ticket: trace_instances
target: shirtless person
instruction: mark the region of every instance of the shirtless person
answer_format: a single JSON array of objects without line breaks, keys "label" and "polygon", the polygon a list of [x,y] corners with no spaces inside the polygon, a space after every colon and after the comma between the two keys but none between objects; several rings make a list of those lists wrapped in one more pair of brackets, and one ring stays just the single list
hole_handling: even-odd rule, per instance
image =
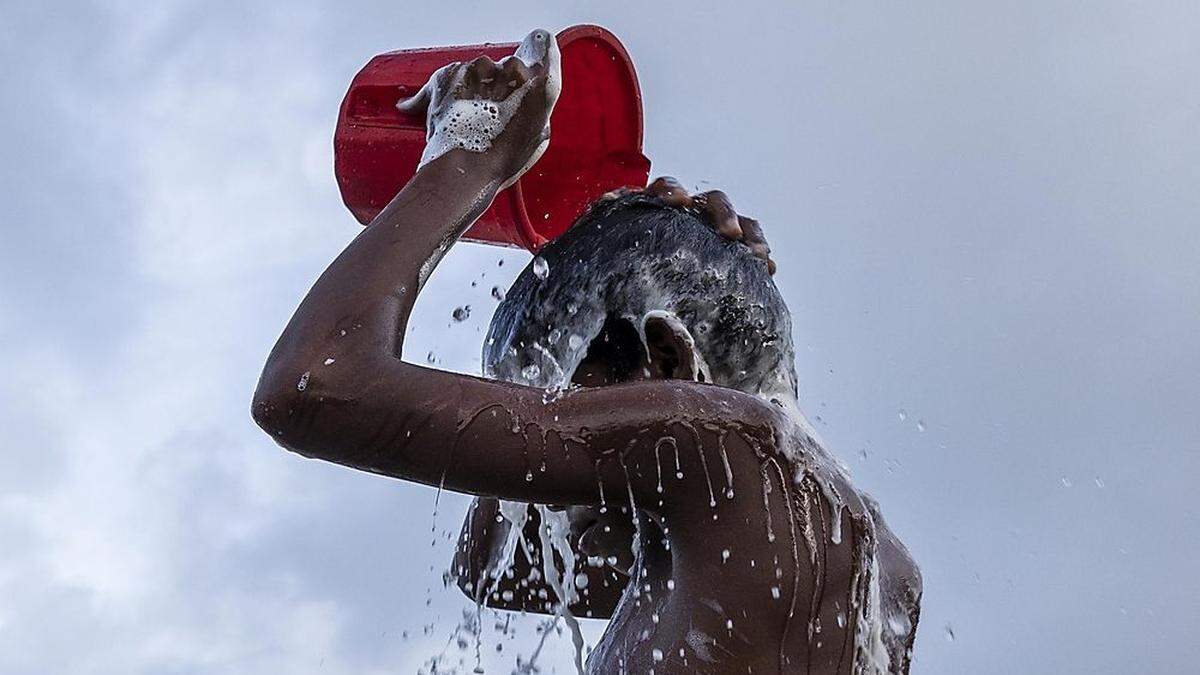
[{"label": "shirtless person", "polygon": [[[571,545],[603,566],[576,565],[599,581],[566,586],[554,577],[572,553],[563,550],[541,577],[576,606],[613,620],[586,664],[593,673],[906,673],[919,610],[920,580],[914,563],[884,524],[873,502],[853,488],[797,412],[788,312],[770,279],[766,250],[755,222],[739,218],[719,192],[690,197],[667,181],[644,193],[615,196],[597,204],[522,274],[495,318],[484,353],[491,380],[439,371],[400,360],[410,313],[422,285],[445,251],[489,205],[496,194],[535,162],[549,137],[548,119],[558,92],[557,47],[547,31],[534,31],[523,41],[517,58],[452,65],[438,72],[410,107],[429,106],[430,144],[415,177],[325,271],[306,296],[271,353],[255,393],[253,417],[280,445],[306,456],[478,496],[559,507],[540,511],[548,524],[567,522]],[[466,547],[459,556],[464,586],[486,584],[494,555]],[[621,513],[633,514],[634,554],[618,535]],[[618,573],[630,575],[619,600],[599,590]],[[487,541],[486,517],[467,526]]]}]

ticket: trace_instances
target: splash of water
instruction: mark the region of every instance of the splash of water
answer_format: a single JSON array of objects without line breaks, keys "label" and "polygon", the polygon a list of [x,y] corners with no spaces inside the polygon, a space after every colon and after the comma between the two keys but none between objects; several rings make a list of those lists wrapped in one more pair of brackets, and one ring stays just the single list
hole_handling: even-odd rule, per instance
[{"label": "splash of water", "polygon": [[[798,545],[804,545],[813,568],[823,538],[834,546],[853,545],[857,555],[852,572],[852,605],[839,614],[839,626],[853,625],[855,673],[887,673],[891,658],[884,640],[900,635],[899,625],[884,620],[874,524],[869,513],[855,515],[852,542],[843,542],[843,513],[855,493],[841,465],[826,452],[812,424],[797,407],[794,376],[782,367],[747,375],[748,368],[739,369],[739,389],[755,395],[782,412],[791,422],[792,429],[771,444],[784,454],[795,473],[790,482],[776,464],[783,486],[798,488],[801,512],[790,517],[794,558],[799,566]],[[572,303],[577,309],[556,317],[564,323],[553,325],[560,339],[549,339],[556,332],[547,327],[546,337],[533,344],[521,343],[519,351],[509,343],[504,358],[489,365],[487,375],[555,392],[566,391],[574,371],[585,354],[585,347],[601,330],[603,315],[577,310],[579,302],[601,302],[586,291]],[[575,622],[567,607],[578,591],[573,572],[574,556],[566,537],[567,527],[541,528],[544,572],[561,601],[555,611],[571,627]],[[720,429],[703,429],[717,434],[727,498],[733,498],[734,474]],[[683,478],[677,445],[673,438],[661,438],[654,445],[659,490],[663,490],[661,446],[670,443],[675,454],[675,477]],[[772,495],[769,477],[764,474],[763,503],[767,516],[767,536],[770,542],[784,536],[770,519]],[[707,456],[701,451],[699,467],[703,469],[715,520],[717,499]],[[693,342],[695,370],[693,376],[714,383],[712,372]],[[683,417],[678,422],[693,435],[697,449],[702,447],[700,432],[693,421]],[[775,599],[790,603],[789,616],[796,611],[796,597],[785,598],[779,585],[770,590]],[[552,558],[555,550],[568,565],[561,573],[545,560]],[[629,317],[645,342],[645,316]],[[646,299],[647,305],[670,306],[667,297]],[[603,482],[597,482],[602,510],[607,503]],[[581,638],[576,638],[576,664],[581,662]],[[792,512],[790,498],[785,494],[779,497]],[[782,579],[784,573],[776,559],[776,577]],[[548,519],[565,520],[564,515],[551,513]],[[799,588],[797,566],[793,588]],[[512,337],[492,336],[507,342]],[[803,609],[811,616],[815,607]],[[533,274],[542,279],[536,265]],[[635,525],[640,521],[635,507]],[[822,515],[828,507],[828,522]]]}]

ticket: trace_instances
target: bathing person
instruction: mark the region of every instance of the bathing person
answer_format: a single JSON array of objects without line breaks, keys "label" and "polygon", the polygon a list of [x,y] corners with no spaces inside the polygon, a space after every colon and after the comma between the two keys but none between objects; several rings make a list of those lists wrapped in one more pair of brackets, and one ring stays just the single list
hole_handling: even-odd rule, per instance
[{"label": "bathing person", "polygon": [[[549,32],[533,31],[512,59],[455,64],[439,71],[409,106],[427,108],[431,137],[418,172],[387,207],[329,266],[303,300],[269,356],[251,406],[256,422],[282,446],[306,456],[490,499],[472,512],[466,529],[481,544],[459,546],[460,583],[482,601],[528,603],[533,610],[565,612],[563,605],[613,619],[586,664],[593,673],[906,673],[918,614],[920,577],[911,559],[884,523],[875,504],[851,486],[796,409],[789,315],[771,281],[766,246],[754,221],[739,218],[719,192],[691,197],[669,181],[600,201],[524,271],[497,312],[485,346],[486,379],[445,372],[401,361],[405,331],[418,292],[440,257],[506,187],[534,163],[549,139],[548,120],[558,92],[557,49]],[[492,529],[498,510],[509,527]]]}]

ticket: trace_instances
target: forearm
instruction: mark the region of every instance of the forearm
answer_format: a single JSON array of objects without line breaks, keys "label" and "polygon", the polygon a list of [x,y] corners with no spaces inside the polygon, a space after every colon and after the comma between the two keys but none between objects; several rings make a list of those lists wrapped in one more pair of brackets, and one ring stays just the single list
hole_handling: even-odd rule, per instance
[{"label": "forearm", "polygon": [[[358,359],[365,355],[400,357],[408,319],[420,287],[447,248],[491,203],[500,182],[483,155],[456,150],[423,167],[366,229],[334,260],[309,291],[275,345],[260,382],[260,388],[282,377],[314,372],[328,360],[350,353]],[[306,366],[300,373],[290,372],[300,365]]]},{"label": "forearm", "polygon": [[401,463],[403,452],[381,459],[380,445],[399,450],[415,441],[414,429],[422,428],[423,442],[440,444],[456,415],[444,384],[435,396],[428,385],[428,370],[400,361],[407,324],[421,286],[447,249],[490,204],[501,181],[484,155],[454,150],[424,166],[381,213],[334,260],[307,293],[272,350],[256,389],[251,412],[258,424],[283,446],[304,455],[428,483],[443,465],[432,466],[432,456]]},{"label": "forearm", "polygon": [[[513,458],[548,457],[557,475],[594,475],[591,460],[564,450],[567,439],[548,430],[544,418],[547,412],[538,390],[438,371],[400,361],[404,334],[419,288],[447,249],[489,204],[502,181],[485,154],[453,151],[424,166],[379,216],[334,260],[305,297],[272,351],[256,391],[253,407],[254,420],[281,445],[301,454],[387,475],[468,492],[507,496],[530,491],[574,501],[582,499],[577,481],[546,481],[536,465],[537,480],[525,480],[529,467]],[[594,493],[593,479],[582,484]]]},{"label": "forearm", "polygon": [[[509,60],[502,67],[481,59],[440,72],[426,87],[430,128],[451,134],[455,115],[491,114],[468,124],[500,133],[489,140],[482,152],[452,149],[429,161],[363,233],[329,267],[306,296],[274,348],[260,380],[252,410],[257,423],[284,447],[302,454],[410,480],[512,499],[580,503],[595,499],[597,463],[593,451],[606,452],[629,441],[624,427],[646,431],[640,415],[610,415],[598,422],[585,402],[545,404],[541,390],[438,371],[400,361],[404,334],[418,291],[444,252],[490,204],[500,186],[516,179],[545,148],[548,121],[557,91],[557,46],[550,34],[536,30],[523,41],[521,52],[534,60]],[[601,470],[603,480],[624,483],[623,471],[610,461]],[[616,437],[595,432],[596,425],[621,431]],[[599,407],[613,411],[612,401]]]},{"label": "forearm", "polygon": [[[633,491],[642,503],[657,498],[657,445],[667,439],[686,465],[699,439],[691,431],[698,427],[745,427],[748,419],[761,416],[758,402],[736,392],[678,380],[586,390],[546,403],[541,390],[434,370],[400,361],[404,332],[420,286],[445,251],[489,204],[502,182],[484,154],[454,151],[426,165],[364,232],[360,234],[324,272],[306,296],[274,348],[260,380],[253,407],[254,420],[281,445],[301,454],[395,477],[471,493],[539,503],[587,504]],[[687,481],[707,494],[707,483],[696,482],[700,472],[689,472]]]}]

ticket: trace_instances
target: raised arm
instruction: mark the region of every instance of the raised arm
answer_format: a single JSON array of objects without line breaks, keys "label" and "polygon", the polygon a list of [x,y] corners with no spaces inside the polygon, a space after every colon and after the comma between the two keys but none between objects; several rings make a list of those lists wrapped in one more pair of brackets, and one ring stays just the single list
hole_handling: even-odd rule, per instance
[{"label": "raised arm", "polygon": [[726,426],[769,437],[767,417],[756,400],[729,390],[677,380],[578,391],[546,404],[541,390],[430,369],[400,361],[407,323],[419,289],[443,254],[489,205],[499,190],[511,183],[537,159],[548,138],[547,124],[556,94],[557,47],[547,31],[535,31],[523,42],[516,58],[496,64],[485,58],[439,70],[421,96],[430,113],[431,141],[421,168],[397,196],[321,275],[301,304],[272,351],[255,394],[252,412],[257,423],[283,446],[298,453],[378,473],[464,492],[539,503],[593,504],[607,495],[653,495],[655,472],[645,459],[660,440],[667,437],[688,463],[698,460],[698,430]]}]

